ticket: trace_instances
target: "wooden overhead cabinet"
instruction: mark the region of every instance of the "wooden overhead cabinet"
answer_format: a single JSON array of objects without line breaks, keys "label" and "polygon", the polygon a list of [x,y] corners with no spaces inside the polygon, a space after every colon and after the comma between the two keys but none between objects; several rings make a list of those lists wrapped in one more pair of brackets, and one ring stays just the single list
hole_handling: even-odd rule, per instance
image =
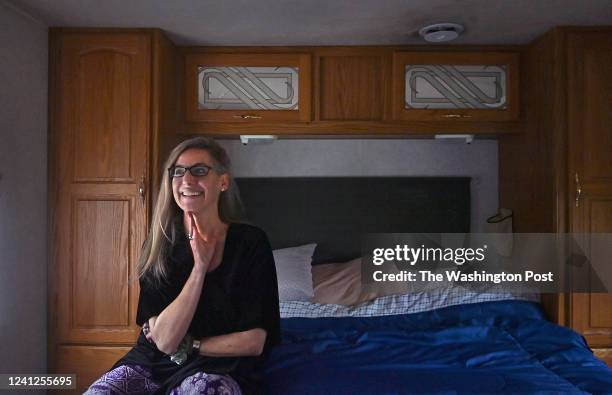
[{"label": "wooden overhead cabinet", "polygon": [[231,122],[242,123],[287,121],[300,122],[311,121],[311,55],[306,53],[195,53],[186,53],[184,75],[185,107],[186,121],[191,122]]},{"label": "wooden overhead cabinet", "polygon": [[519,80],[519,54],[515,52],[394,52],[393,57],[393,120],[400,121],[509,121],[517,120],[519,116],[519,98],[518,94]]},{"label": "wooden overhead cabinet", "polygon": [[385,108],[389,81],[387,68],[388,60],[388,51],[368,49],[370,50],[350,49],[351,50],[337,51],[330,50],[318,52],[318,94],[315,100],[317,104],[315,116],[318,121],[361,121],[380,122],[385,120]]}]

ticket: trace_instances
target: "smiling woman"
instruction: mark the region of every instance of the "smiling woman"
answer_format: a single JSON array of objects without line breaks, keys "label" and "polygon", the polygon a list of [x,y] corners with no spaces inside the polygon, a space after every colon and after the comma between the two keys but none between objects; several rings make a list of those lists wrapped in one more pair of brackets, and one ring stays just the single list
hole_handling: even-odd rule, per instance
[{"label": "smiling woman", "polygon": [[141,394],[158,393],[252,394],[261,392],[260,368],[271,347],[278,341],[279,333],[278,291],[273,256],[267,237],[261,229],[242,222],[243,212],[237,187],[232,178],[230,161],[224,150],[212,139],[194,138],[179,144],[171,153],[167,161],[149,235],[141,253],[138,269],[141,288],[136,322],[143,328],[136,345],[107,372],[89,388],[86,394],[137,393]]}]

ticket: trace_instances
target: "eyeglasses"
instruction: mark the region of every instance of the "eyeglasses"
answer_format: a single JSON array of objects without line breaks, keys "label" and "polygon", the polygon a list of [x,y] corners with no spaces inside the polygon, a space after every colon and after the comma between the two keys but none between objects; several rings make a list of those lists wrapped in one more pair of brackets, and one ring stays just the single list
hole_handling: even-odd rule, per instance
[{"label": "eyeglasses", "polygon": [[203,177],[207,175],[210,171],[212,167],[202,164],[196,164],[190,167],[174,166],[168,169],[170,178],[176,178],[183,177],[188,170],[192,176],[197,177]]}]

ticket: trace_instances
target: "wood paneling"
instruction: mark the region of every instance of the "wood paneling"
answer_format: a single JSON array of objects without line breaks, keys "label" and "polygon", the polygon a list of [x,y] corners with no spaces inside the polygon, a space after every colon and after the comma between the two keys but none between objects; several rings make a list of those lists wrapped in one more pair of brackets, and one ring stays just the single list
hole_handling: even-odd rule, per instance
[{"label": "wood paneling", "polygon": [[[524,134],[499,136],[499,176],[500,206],[514,209],[513,222],[514,231],[522,233],[535,232],[567,232],[565,193],[566,187],[566,174],[559,170],[566,167],[566,119],[563,78],[564,70],[557,60],[562,50],[560,36],[557,31],[551,31],[529,46],[521,55],[521,113],[524,119]],[[542,304],[549,319],[562,325],[566,324],[565,295],[549,294],[542,296]]]},{"label": "wood paneling", "polygon": [[145,35],[116,34],[91,34],[85,40],[79,34],[66,34],[62,36],[59,77],[61,81],[60,114],[61,126],[66,136],[71,136],[64,143],[69,145],[73,153],[71,162],[73,178],[78,182],[110,181],[115,182],[136,182],[144,174],[146,162],[140,160],[145,156],[146,146],[135,142],[148,142],[150,82],[150,38]]},{"label": "wood paneling", "polygon": [[176,137],[179,130],[180,102],[182,87],[179,80],[180,70],[180,58],[176,48],[172,42],[159,31],[155,31],[153,43],[153,72],[151,128],[151,146],[150,155],[147,161],[150,166],[150,182],[147,186],[148,193],[152,198],[152,207],[154,206],[160,183],[162,171],[161,167],[172,147],[165,141],[170,137]]},{"label": "wood paneling", "polygon": [[74,390],[63,390],[51,391],[52,393],[63,394],[81,394],[96,380],[105,372],[113,366],[115,362],[130,349],[126,347],[107,347],[85,346],[60,346],[57,350],[57,368],[55,373],[76,374],[76,384],[77,388]]},{"label": "wood paneling", "polygon": [[[591,293],[589,299],[590,312],[589,317],[589,327],[602,329],[609,334],[609,338],[608,345],[612,346],[612,294],[608,293]],[[588,199],[585,203],[589,206],[587,217],[590,223],[589,228],[591,233],[608,233],[612,234],[612,192],[607,199],[601,196],[594,200]],[[590,249],[591,253],[590,256],[595,266],[599,271],[598,276],[609,276],[612,272],[610,258],[604,251],[609,251],[609,246],[594,246],[592,244]],[[605,272],[604,268],[609,268]]]},{"label": "wood paneling", "polygon": [[77,91],[72,105],[76,105],[77,123],[75,131],[75,152],[74,171],[76,180],[103,178],[130,179],[130,120],[132,107],[130,105],[130,92],[134,87],[129,79],[131,75],[131,54],[122,53],[113,48],[112,50],[88,51],[76,51],[69,54],[75,56],[66,63],[75,65],[74,75],[77,79],[75,83]]},{"label": "wood paneling", "polygon": [[381,56],[322,56],[319,62],[319,88],[320,92],[319,111],[321,120],[382,120],[384,111],[385,85],[386,81],[384,64],[385,58]]},{"label": "wood paneling", "polygon": [[[514,209],[513,224],[515,232],[549,232],[562,231],[565,207],[555,201],[557,190],[565,187],[556,183],[557,169],[564,166],[565,158],[561,153],[564,142],[564,114],[556,109],[562,104],[562,98],[557,99],[562,91],[559,81],[558,72],[555,68],[557,47],[554,34],[550,33],[529,47],[522,55],[522,66],[523,74],[521,79],[522,105],[521,111],[525,119],[523,134],[499,137],[499,172],[500,206]],[[564,174],[562,180],[566,179]]]},{"label": "wood paneling", "polygon": [[100,326],[129,326],[128,288],[130,271],[128,265],[130,261],[129,252],[129,240],[130,200],[105,200],[91,196],[76,200],[73,205],[74,231],[74,265],[70,274],[72,280],[71,293],[74,297],[72,308],[73,328],[90,328]]},{"label": "wood paneling", "polygon": [[[581,332],[592,346],[603,347],[612,347],[612,295],[608,293],[574,293],[571,302],[572,306],[571,323],[573,328]],[[573,223],[574,231],[578,233],[612,233],[612,188],[610,188],[610,194],[606,197],[599,195],[595,197],[588,195],[583,196],[580,201],[580,207],[573,207],[573,216],[578,217]],[[610,262],[602,262],[593,252],[591,245],[587,245],[587,252],[597,267],[610,264]],[[593,275],[593,273],[586,273],[585,275]],[[598,276],[602,275],[601,270]]]},{"label": "wood paneling", "polygon": [[568,99],[570,144],[572,148],[571,179],[576,171],[580,177],[580,181],[586,193],[593,187],[598,185],[609,186],[612,182],[612,102],[612,79],[609,74],[612,69],[612,33],[575,33],[568,36],[568,58],[569,94]]}]

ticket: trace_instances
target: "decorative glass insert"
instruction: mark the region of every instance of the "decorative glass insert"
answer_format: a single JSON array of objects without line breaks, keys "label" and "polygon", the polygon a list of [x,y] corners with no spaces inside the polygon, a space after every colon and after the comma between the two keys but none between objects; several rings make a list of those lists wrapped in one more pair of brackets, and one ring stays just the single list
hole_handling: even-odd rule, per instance
[{"label": "decorative glass insert", "polygon": [[298,110],[298,67],[224,67],[200,66],[198,70],[198,108],[216,110]]},{"label": "decorative glass insert", "polygon": [[506,74],[506,66],[488,65],[407,65],[405,77],[405,109],[507,109]]}]

